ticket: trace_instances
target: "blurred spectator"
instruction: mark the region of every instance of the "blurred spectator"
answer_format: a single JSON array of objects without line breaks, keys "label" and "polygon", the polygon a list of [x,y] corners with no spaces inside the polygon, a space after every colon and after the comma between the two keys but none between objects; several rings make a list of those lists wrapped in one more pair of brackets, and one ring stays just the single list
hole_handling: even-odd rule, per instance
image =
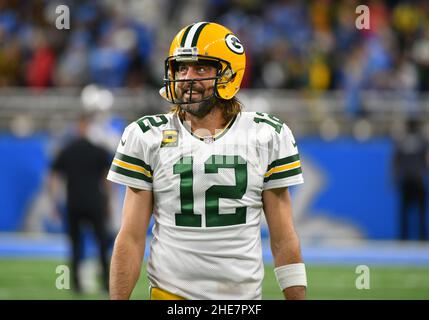
[{"label": "blurred spectator", "polygon": [[319,54],[315,54],[309,66],[309,74],[308,85],[309,89],[319,91],[325,91],[330,88],[331,75],[329,67],[326,62],[323,55]]},{"label": "blurred spectator", "polygon": [[102,45],[94,50],[91,54],[89,59],[91,76],[92,81],[97,84],[108,87],[116,87],[123,86],[125,80],[125,76],[129,66],[129,61],[124,53],[108,44]]},{"label": "blurred spectator", "polygon": [[352,49],[349,55],[346,60],[345,66],[343,71],[341,74],[341,84],[345,92],[346,101],[345,106],[347,113],[351,116],[362,116],[363,112],[364,112],[362,99],[360,93],[363,88],[365,84],[365,74],[364,74],[366,49],[363,45],[358,45]]},{"label": "blurred spectator", "polygon": [[55,84],[59,86],[82,86],[89,81],[88,68],[88,42],[89,44],[88,34],[82,31],[78,31],[73,33],[72,39],[58,63],[55,78]]},{"label": "blurred spectator", "polygon": [[37,32],[35,42],[35,48],[30,59],[26,72],[26,79],[27,85],[31,87],[42,88],[46,87],[51,85],[53,71],[55,60],[54,52],[50,47],[46,38],[46,35],[42,32]]},{"label": "blurred spectator", "polygon": [[400,239],[405,240],[409,239],[409,222],[412,210],[417,206],[419,217],[419,240],[427,240],[426,227],[426,217],[427,201],[426,196],[427,192],[426,179],[428,167],[427,160],[428,151],[426,142],[423,138],[420,131],[418,120],[412,118],[407,121],[407,130],[404,136],[396,142],[393,158],[393,171],[394,177],[400,192]]},{"label": "blurred spectator", "polygon": [[426,91],[429,90],[429,28],[426,28],[423,33],[422,36],[417,39],[414,43],[412,47],[412,57],[416,63],[416,65],[418,68],[420,87],[419,89],[422,91]]},{"label": "blurred spectator", "polygon": [[398,57],[395,66],[395,70],[391,78],[392,83],[390,87],[394,90],[396,90],[399,95],[403,97],[406,104],[404,109],[407,114],[406,117],[416,117],[419,113],[418,92],[418,88],[419,80],[418,71],[416,66],[411,60],[405,52],[404,54]]},{"label": "blurred spectator", "polygon": [[[413,93],[429,90],[429,3],[425,1],[393,1],[373,0],[367,1],[370,11],[370,30],[358,30],[355,25],[357,5],[363,4],[358,1],[311,0],[306,2],[294,0],[236,0],[232,1],[212,0],[205,2],[190,0],[178,2],[170,0],[150,1],[132,0],[121,2],[106,0],[94,3],[83,1],[65,1],[72,14],[71,29],[58,31],[52,27],[55,20],[55,2],[4,1],[0,2],[0,86],[17,86],[24,85],[36,87],[57,86],[85,86],[90,83],[111,87],[130,87],[138,89],[150,85],[158,86],[163,73],[158,68],[159,52],[167,52],[165,37],[172,33],[167,30],[182,27],[195,19],[221,22],[235,30],[245,46],[249,62],[247,76],[243,85],[247,88],[263,87],[274,88],[307,89],[321,91],[346,88],[349,113],[356,116],[356,110],[361,108],[358,91],[364,89],[399,90],[390,79],[409,77],[416,71],[419,83]],[[406,63],[399,57],[407,56]],[[353,68],[351,77],[346,74]],[[38,45],[33,46],[34,39]]]},{"label": "blurred spectator", "polygon": [[59,175],[66,180],[67,198],[67,211],[68,233],[71,243],[71,267],[73,287],[76,292],[81,292],[82,286],[79,276],[79,269],[83,257],[82,234],[83,228],[87,223],[93,228],[99,248],[99,259],[102,270],[102,282],[104,291],[108,292],[108,236],[107,231],[110,213],[108,200],[109,194],[109,186],[105,178],[110,165],[111,156],[106,150],[91,143],[87,138],[89,123],[88,115],[80,118],[78,124],[78,136],[62,150],[53,162],[50,180],[50,189],[53,199],[55,199]]},{"label": "blurred spectator", "polygon": [[[16,41],[10,41],[7,46],[0,47],[0,87],[13,86],[21,83],[22,67],[20,64],[20,52],[19,43]],[[2,41],[2,31],[0,28],[0,44]]]}]

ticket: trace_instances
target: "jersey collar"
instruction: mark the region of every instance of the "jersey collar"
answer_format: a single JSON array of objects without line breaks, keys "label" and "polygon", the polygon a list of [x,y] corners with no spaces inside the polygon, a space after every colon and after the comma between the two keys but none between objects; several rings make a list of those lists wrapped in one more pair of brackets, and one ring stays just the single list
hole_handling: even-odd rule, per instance
[{"label": "jersey collar", "polygon": [[187,131],[195,138],[201,141],[208,143],[210,143],[220,139],[221,137],[225,135],[235,122],[237,115],[233,117],[221,131],[212,136],[210,136],[202,137],[192,132],[189,126],[179,117],[179,120],[186,131]]}]

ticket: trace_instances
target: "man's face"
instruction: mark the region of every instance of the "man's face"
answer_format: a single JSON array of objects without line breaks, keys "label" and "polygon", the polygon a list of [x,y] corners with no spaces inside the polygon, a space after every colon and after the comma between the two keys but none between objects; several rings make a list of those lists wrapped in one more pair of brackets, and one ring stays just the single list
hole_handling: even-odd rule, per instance
[{"label": "man's face", "polygon": [[[208,114],[200,108],[206,109],[208,107],[204,103],[200,103],[200,101],[212,95],[214,91],[214,86],[215,80],[197,80],[200,79],[214,77],[216,76],[217,70],[215,67],[202,61],[198,62],[192,63],[179,63],[177,68],[176,75],[177,80],[197,79],[192,82],[190,81],[180,81],[176,83],[176,93],[179,99],[185,103],[183,106],[184,110],[198,116]],[[192,87],[192,96],[191,93],[191,85]],[[196,102],[194,103],[189,103],[190,102]]]}]

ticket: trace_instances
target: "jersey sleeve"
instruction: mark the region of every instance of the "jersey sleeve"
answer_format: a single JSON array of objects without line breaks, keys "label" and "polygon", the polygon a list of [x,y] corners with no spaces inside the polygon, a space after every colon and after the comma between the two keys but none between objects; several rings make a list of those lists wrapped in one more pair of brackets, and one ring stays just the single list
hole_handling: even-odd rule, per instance
[{"label": "jersey sleeve", "polygon": [[139,126],[135,123],[132,123],[125,129],[118,146],[107,177],[108,180],[134,188],[146,190],[152,190],[152,181],[153,171],[151,165],[149,147],[150,149],[149,141],[146,141]]},{"label": "jersey sleeve", "polygon": [[264,190],[276,188],[287,187],[293,185],[300,184],[304,182],[301,166],[301,163],[296,142],[291,131],[287,125],[283,123],[280,133],[274,132],[271,143],[271,147],[269,153],[267,170],[264,176],[264,182],[263,186]]}]

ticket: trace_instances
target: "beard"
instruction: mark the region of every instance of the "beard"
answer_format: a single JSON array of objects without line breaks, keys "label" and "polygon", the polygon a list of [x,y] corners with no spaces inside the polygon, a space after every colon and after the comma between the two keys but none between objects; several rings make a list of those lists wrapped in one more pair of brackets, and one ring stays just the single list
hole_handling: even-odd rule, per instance
[{"label": "beard", "polygon": [[[204,97],[205,90],[202,88],[196,88],[198,87],[192,89],[192,95],[196,93],[201,95],[202,99],[206,99],[204,100],[193,103],[192,96],[188,98],[190,101],[188,103],[182,104],[180,106],[182,110],[198,118],[203,118],[211,111],[213,107],[216,103],[217,99],[213,93],[208,97]],[[182,101],[183,99],[184,93],[182,93]]]},{"label": "beard", "polygon": [[200,102],[188,104],[184,104],[180,106],[182,110],[198,118],[202,118],[206,116],[212,109],[216,103],[216,97],[213,95],[208,99]]}]

